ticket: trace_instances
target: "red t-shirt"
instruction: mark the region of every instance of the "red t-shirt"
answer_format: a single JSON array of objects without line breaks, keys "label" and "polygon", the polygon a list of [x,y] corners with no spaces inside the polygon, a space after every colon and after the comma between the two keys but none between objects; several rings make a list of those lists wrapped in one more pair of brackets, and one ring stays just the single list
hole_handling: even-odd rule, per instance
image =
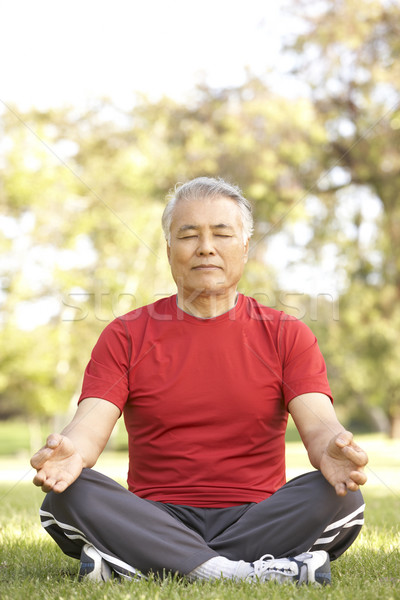
[{"label": "red t-shirt", "polygon": [[98,397],[114,403],[123,412],[129,439],[129,489],[140,497],[161,502],[201,507],[223,507],[264,500],[285,483],[285,434],[288,404],[297,395],[309,392],[320,392],[331,396],[324,362],[315,337],[307,326],[293,317],[261,305],[253,299],[240,294],[236,306],[226,313],[212,319],[200,319],[185,313],[177,307],[175,295],[133,311],[115,320],[105,328],[94,349],[85,373],[81,400],[87,397]]}]

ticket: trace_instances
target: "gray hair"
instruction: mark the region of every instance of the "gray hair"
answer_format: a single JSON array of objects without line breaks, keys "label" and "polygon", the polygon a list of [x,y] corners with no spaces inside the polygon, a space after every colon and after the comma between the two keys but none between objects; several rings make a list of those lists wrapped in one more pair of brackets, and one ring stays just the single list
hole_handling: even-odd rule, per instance
[{"label": "gray hair", "polygon": [[175,188],[168,196],[169,200],[164,210],[162,217],[162,225],[165,238],[170,245],[170,232],[173,214],[177,202],[181,200],[196,200],[202,198],[208,198],[215,199],[218,197],[224,197],[232,199],[237,203],[241,216],[244,244],[251,237],[254,228],[251,203],[242,195],[240,188],[227,182],[221,178],[198,177],[183,184],[178,184]]}]

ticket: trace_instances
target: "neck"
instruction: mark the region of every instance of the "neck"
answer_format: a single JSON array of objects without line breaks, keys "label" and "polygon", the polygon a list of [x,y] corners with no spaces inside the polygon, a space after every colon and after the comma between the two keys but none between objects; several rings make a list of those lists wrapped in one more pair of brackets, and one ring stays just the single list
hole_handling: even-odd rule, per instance
[{"label": "neck", "polygon": [[180,309],[187,313],[199,318],[211,318],[216,317],[230,310],[235,306],[237,299],[237,291],[233,290],[228,294],[206,294],[202,293],[186,295],[178,290],[177,299],[177,303]]}]

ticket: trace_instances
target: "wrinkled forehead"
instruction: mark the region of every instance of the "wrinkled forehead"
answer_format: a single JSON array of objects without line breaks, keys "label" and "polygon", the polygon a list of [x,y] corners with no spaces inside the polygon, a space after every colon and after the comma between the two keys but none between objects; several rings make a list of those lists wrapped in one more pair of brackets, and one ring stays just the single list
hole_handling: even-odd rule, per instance
[{"label": "wrinkled forehead", "polygon": [[172,227],[180,227],[186,221],[191,224],[205,224],[225,223],[234,226],[241,226],[241,213],[238,205],[232,198],[222,196],[216,197],[199,197],[187,199],[180,199],[176,201],[172,214],[172,219],[171,223]]}]

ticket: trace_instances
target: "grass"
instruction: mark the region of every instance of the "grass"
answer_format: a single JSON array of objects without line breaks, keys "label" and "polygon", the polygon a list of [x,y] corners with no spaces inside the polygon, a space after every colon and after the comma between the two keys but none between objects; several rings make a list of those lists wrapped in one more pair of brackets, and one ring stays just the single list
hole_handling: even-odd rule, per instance
[{"label": "grass", "polygon": [[0,419],[0,455],[9,454],[20,453],[25,451],[29,451],[30,443],[30,437],[29,426],[26,421],[18,420],[11,420],[1,421]]},{"label": "grass", "polygon": [[[42,492],[27,481],[0,484],[0,600],[131,600],[235,600],[288,599],[377,600],[400,600],[400,488],[398,476],[400,471],[400,444],[385,442],[378,436],[372,436],[362,441],[361,445],[372,448],[370,482],[364,491],[367,505],[365,525],[360,536],[347,553],[332,564],[332,586],[325,588],[283,586],[267,583],[259,585],[225,582],[188,584],[181,580],[169,578],[162,582],[151,580],[143,582],[108,582],[103,585],[77,581],[78,562],[64,555],[40,526],[37,513],[43,497]],[[306,467],[306,461],[300,445],[296,441],[288,445],[288,465],[295,470]],[[104,469],[116,473],[125,469],[126,457],[106,453],[102,463]],[[19,463],[20,468],[25,468],[30,479],[29,465]],[[5,462],[5,457],[0,463],[0,471]]]}]

